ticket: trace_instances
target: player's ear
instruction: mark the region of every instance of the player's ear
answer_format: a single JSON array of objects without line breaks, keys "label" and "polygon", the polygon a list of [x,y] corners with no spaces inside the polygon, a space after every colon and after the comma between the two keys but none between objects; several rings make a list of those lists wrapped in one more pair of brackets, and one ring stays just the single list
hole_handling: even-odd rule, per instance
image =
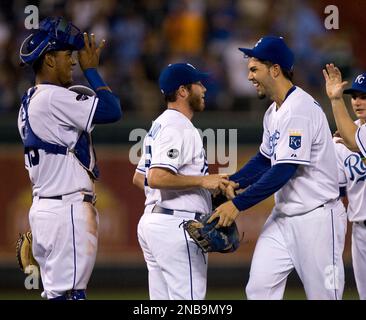
[{"label": "player's ear", "polygon": [[44,64],[48,66],[49,67],[53,68],[56,65],[55,54],[54,52],[49,52],[45,54],[44,60]]},{"label": "player's ear", "polygon": [[281,67],[277,64],[275,64],[270,67],[270,72],[273,78],[277,78],[281,73]]},{"label": "player's ear", "polygon": [[177,96],[180,96],[181,98],[185,98],[188,94],[189,93],[186,87],[187,86],[181,85],[177,90]]}]

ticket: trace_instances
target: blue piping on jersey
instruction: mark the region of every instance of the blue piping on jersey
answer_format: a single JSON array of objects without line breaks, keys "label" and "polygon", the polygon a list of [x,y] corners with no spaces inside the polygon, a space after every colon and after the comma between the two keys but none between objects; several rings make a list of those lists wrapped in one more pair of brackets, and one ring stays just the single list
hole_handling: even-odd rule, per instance
[{"label": "blue piping on jersey", "polygon": [[333,215],[333,211],[331,208],[331,215],[332,233],[332,249],[333,267],[333,280],[334,288],[335,300],[338,300],[337,293],[336,284],[336,280],[335,273],[337,269],[336,270],[335,257],[335,246],[334,229],[334,222]]},{"label": "blue piping on jersey", "polygon": [[73,215],[73,205],[71,205],[71,220],[72,226],[73,240],[73,244],[74,262],[74,276],[72,289],[76,288],[75,287],[76,277],[76,253],[75,236],[74,218]]},{"label": "blue piping on jersey", "polygon": [[193,285],[192,272],[192,268],[190,255],[189,244],[187,238],[186,233],[184,228],[182,228],[185,238],[187,249],[189,264],[190,281],[191,296],[191,300],[194,300],[193,295]]},{"label": "blue piping on jersey", "polygon": [[293,85],[288,91],[283,102],[296,90],[296,86]]}]

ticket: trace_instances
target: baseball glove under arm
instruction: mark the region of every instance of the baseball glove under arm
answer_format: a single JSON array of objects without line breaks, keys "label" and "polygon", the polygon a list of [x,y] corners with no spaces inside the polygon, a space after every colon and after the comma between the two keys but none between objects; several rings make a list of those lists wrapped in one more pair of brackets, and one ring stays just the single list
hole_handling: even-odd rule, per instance
[{"label": "baseball glove under arm", "polygon": [[26,270],[27,266],[32,265],[34,265],[38,267],[38,264],[33,256],[32,249],[32,235],[31,230],[27,232],[22,234],[20,233],[18,239],[16,243],[16,257],[20,268],[24,273]]},{"label": "baseball glove under arm", "polygon": [[195,220],[190,220],[183,223],[184,228],[190,236],[201,249],[205,252],[216,252],[225,253],[234,252],[239,246],[240,242],[239,235],[236,223],[234,221],[229,227],[225,227],[215,228],[215,227],[219,220],[219,218],[217,218],[210,223],[206,223],[210,216],[208,215],[202,219],[202,223]]}]

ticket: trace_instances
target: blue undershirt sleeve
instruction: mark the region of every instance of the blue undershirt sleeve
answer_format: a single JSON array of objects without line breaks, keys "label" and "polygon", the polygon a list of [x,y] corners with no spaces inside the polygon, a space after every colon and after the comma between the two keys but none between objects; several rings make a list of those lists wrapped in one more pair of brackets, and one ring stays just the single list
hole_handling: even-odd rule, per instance
[{"label": "blue undershirt sleeve", "polygon": [[122,116],[121,106],[119,98],[107,89],[100,89],[108,86],[101,77],[95,68],[89,68],[84,71],[84,75],[95,92],[99,100],[98,101],[92,122],[94,124],[102,124],[115,122],[119,120]]},{"label": "blue undershirt sleeve", "polygon": [[264,173],[271,168],[271,160],[262,155],[259,151],[252,159],[248,161],[246,165],[242,167],[239,171],[232,175],[228,178],[232,181],[239,183],[239,188],[245,188],[259,180]]},{"label": "blue undershirt sleeve", "polygon": [[253,206],[261,201],[265,199],[277,191],[288,182],[295,173],[299,164],[285,163],[281,164],[277,164],[272,167],[262,175],[260,179],[249,187],[242,193],[238,195],[232,200],[234,204],[239,211],[245,210]]}]

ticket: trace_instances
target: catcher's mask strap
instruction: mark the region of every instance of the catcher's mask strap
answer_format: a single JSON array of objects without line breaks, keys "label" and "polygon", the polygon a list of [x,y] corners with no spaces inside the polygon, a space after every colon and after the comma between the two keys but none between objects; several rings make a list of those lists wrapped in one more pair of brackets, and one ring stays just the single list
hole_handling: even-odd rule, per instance
[{"label": "catcher's mask strap", "polygon": [[154,205],[151,212],[154,213],[165,214],[169,215],[173,215],[184,218],[191,219],[200,220],[201,214],[202,213],[195,212],[191,212],[176,210],[164,208],[157,205]]}]

